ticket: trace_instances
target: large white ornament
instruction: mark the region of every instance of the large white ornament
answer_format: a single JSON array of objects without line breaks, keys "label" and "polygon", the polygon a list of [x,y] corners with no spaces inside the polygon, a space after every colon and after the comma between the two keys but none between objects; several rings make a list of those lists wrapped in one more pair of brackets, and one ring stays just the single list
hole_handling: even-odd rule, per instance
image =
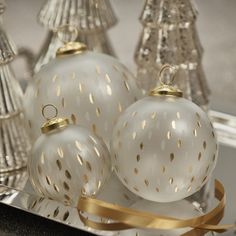
[{"label": "large white ornament", "polygon": [[38,138],[32,150],[32,155],[29,160],[28,165],[28,169],[32,185],[37,193],[65,203],[71,205],[76,205],[81,194],[82,193],[91,196],[96,195],[100,189],[109,177],[111,172],[110,158],[108,149],[102,140],[94,135],[93,133],[82,127],[74,125],[68,125],[68,120],[55,118],[49,121],[42,127],[46,127],[46,131]]},{"label": "large white ornament", "polygon": [[84,51],[75,55],[63,55],[58,57],[42,68],[34,77],[27,88],[24,99],[25,110],[33,139],[36,139],[40,133],[40,127],[43,121],[40,113],[42,106],[50,103],[55,105],[59,111],[59,116],[64,117],[69,117],[74,124],[78,124],[84,126],[103,138],[108,145],[111,137],[112,129],[117,118],[128,106],[135,102],[140,95],[140,92],[135,83],[135,79],[128,69],[116,59],[107,55],[88,51]]},{"label": "large white ornament", "polygon": [[128,189],[140,196],[146,199],[158,202],[169,202],[179,200],[188,197],[200,189],[208,180],[216,164],[217,154],[217,144],[214,131],[211,123],[206,113],[199,107],[190,101],[174,95],[179,95],[179,91],[172,90],[164,86],[155,92],[153,92],[153,96],[149,96],[131,105],[119,118],[117,123],[114,128],[111,145],[113,166],[119,178]]}]

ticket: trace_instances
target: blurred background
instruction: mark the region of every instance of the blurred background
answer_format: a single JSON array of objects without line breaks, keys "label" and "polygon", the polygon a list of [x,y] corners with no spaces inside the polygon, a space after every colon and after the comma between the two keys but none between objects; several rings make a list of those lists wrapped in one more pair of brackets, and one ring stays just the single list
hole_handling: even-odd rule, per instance
[{"label": "blurred background", "polygon": [[[221,111],[236,115],[236,60],[236,29],[235,31],[236,16],[235,12],[236,8],[236,0],[195,0],[196,5],[199,13],[197,24],[200,39],[205,50],[203,63],[207,78],[212,92],[211,99],[211,108]],[[37,23],[37,17],[38,13],[45,0],[6,0],[7,8],[4,17],[4,21],[5,27],[12,38],[18,47],[27,47],[35,53],[39,53],[40,48],[46,36],[47,30]],[[141,25],[138,20],[140,14],[144,3],[144,0],[111,0],[111,3],[119,20],[118,24],[108,31],[115,50],[120,60],[130,68],[135,74],[135,65],[133,59],[134,52],[141,29]],[[25,66],[19,60],[15,66],[16,77],[21,78],[25,72]]]}]

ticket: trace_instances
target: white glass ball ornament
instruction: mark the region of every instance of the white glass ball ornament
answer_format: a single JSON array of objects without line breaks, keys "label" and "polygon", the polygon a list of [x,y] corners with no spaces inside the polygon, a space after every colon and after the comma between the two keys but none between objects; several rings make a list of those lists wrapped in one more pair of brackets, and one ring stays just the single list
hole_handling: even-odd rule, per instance
[{"label": "white glass ball ornament", "polygon": [[113,127],[116,120],[123,110],[136,101],[141,95],[141,91],[137,88],[134,77],[125,66],[116,59],[108,55],[87,51],[85,45],[75,42],[71,42],[60,48],[55,59],[45,66],[35,75],[33,80],[30,82],[25,94],[24,103],[26,114],[33,139],[35,139],[40,135],[39,130],[43,121],[39,113],[43,105],[51,103],[55,105],[59,110],[59,116],[64,117],[69,117],[73,123],[81,125],[91,130],[96,134],[102,137],[107,144],[109,144]]},{"label": "white glass ball ornament", "polygon": [[[182,93],[169,85],[162,84],[161,87],[154,89],[149,96],[138,101],[129,107],[119,118],[114,128],[111,144],[112,162],[116,173],[125,186],[134,193],[148,200],[159,202],[168,202],[175,201],[186,198],[199,190],[208,180],[216,164],[217,156],[217,143],[213,127],[206,113],[199,107],[190,101],[181,97]],[[168,66],[162,69],[170,69]]]},{"label": "white glass ball ornament", "polygon": [[32,185],[36,192],[40,194],[65,203],[69,205],[76,205],[81,194],[81,193],[90,196],[95,196],[109,177],[111,172],[111,167],[109,151],[103,141],[85,128],[74,125],[70,125],[68,119],[54,118],[47,121],[41,128],[42,132],[41,136],[39,137],[33,147],[31,156],[28,163],[28,171]]}]

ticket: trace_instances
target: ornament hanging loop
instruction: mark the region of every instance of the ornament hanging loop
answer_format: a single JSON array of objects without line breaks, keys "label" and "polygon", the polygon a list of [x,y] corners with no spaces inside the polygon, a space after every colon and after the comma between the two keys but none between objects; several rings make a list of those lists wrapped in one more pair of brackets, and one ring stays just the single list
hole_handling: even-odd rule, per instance
[{"label": "ornament hanging loop", "polygon": [[[159,73],[159,76],[160,86],[157,87],[150,91],[149,95],[152,96],[170,96],[181,97],[183,96],[183,92],[180,90],[172,86],[174,80],[178,69],[177,67],[166,64],[161,69]],[[170,78],[168,81],[164,81],[164,72],[166,71],[170,72],[168,73]]]},{"label": "ornament hanging loop", "polygon": [[[177,67],[169,65],[170,64],[166,64],[163,66],[162,67],[159,73],[159,79],[160,83],[162,86],[165,85],[170,85],[168,86],[172,85],[175,79],[176,74],[178,69],[177,68]],[[169,81],[164,81],[164,73],[165,71],[169,71],[170,77]]]},{"label": "ornament hanging loop", "polygon": [[83,52],[87,51],[87,46],[84,44],[79,42],[75,42],[78,36],[78,30],[76,26],[75,25],[71,25],[67,24],[58,28],[57,33],[59,40],[65,44],[59,48],[58,49],[56,53],[56,57],[60,57],[62,56],[79,54]]},{"label": "ornament hanging loop", "polygon": [[76,26],[74,25],[67,24],[63,25],[59,27],[58,27],[57,31],[57,35],[61,42],[63,42],[63,44],[69,43],[70,42],[74,42],[78,36],[78,30]]},{"label": "ornament hanging loop", "polygon": [[[52,119],[57,117],[58,113],[58,111],[57,107],[52,104],[46,104],[48,105],[44,105],[42,109],[42,114],[45,119],[48,120]],[[49,108],[47,107],[52,107],[54,109],[55,113],[55,115],[51,117],[47,117],[45,113],[46,112],[46,108]]]},{"label": "ornament hanging loop", "polygon": [[[53,131],[53,130],[57,130],[65,127],[69,124],[69,120],[66,118],[57,118],[58,112],[58,111],[57,107],[52,104],[48,104],[44,106],[43,106],[42,110],[42,114],[45,119],[47,120],[43,125],[41,128],[41,132],[43,133],[47,133]],[[48,117],[47,117],[45,113],[45,109],[49,107],[51,107],[53,108],[55,112],[54,116]]]}]

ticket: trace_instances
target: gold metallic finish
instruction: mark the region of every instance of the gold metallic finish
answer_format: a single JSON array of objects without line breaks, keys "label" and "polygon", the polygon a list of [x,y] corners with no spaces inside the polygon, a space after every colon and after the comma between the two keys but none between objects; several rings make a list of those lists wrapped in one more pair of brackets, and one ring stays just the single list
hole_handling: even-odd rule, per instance
[{"label": "gold metallic finish", "polygon": [[174,180],[173,178],[169,178],[169,183],[172,184],[173,184]]},{"label": "gold metallic finish", "polygon": [[[43,117],[47,119],[48,121],[44,123],[42,127],[41,128],[41,132],[43,133],[47,133],[54,130],[63,128],[69,125],[69,120],[66,118],[56,118],[58,112],[57,108],[53,105],[52,104],[48,104],[44,106],[43,105],[42,112]],[[52,118],[46,117],[45,113],[45,109],[48,107],[50,107],[54,108],[55,112],[55,114]]]},{"label": "gold metallic finish", "polygon": [[142,129],[144,130],[147,124],[146,120],[143,120],[142,123]]},{"label": "gold metallic finish", "polygon": [[100,157],[100,153],[97,148],[98,147],[94,147],[94,150],[97,156]]},{"label": "gold metallic finish", "polygon": [[57,97],[59,97],[61,93],[61,88],[62,87],[58,86],[57,85],[56,92]]},{"label": "gold metallic finish", "polygon": [[83,159],[80,154],[77,154],[77,159],[81,166],[83,165]]},{"label": "gold metallic finish", "polygon": [[69,42],[67,43],[58,49],[56,53],[56,57],[60,57],[70,55],[74,55],[83,53],[87,51],[87,46],[85,44],[78,42]]},{"label": "gold metallic finish", "polygon": [[75,114],[71,114],[71,119],[73,124],[76,124],[76,118]]},{"label": "gold metallic finish", "polygon": [[59,193],[60,192],[59,187],[55,184],[53,184],[53,187],[55,191]]},{"label": "gold metallic finish", "polygon": [[171,132],[169,130],[167,133],[167,139],[170,140],[171,136]]},{"label": "gold metallic finish", "polygon": [[62,169],[62,165],[60,160],[57,160],[56,163],[60,171]]},{"label": "gold metallic finish", "polygon": [[147,187],[149,186],[149,182],[146,178],[144,181],[144,182]]},{"label": "gold metallic finish", "polygon": [[179,189],[176,185],[174,192],[175,191],[176,194],[179,190]]},{"label": "gold metallic finish", "polygon": [[105,78],[109,84],[110,82],[111,84],[111,80],[109,75],[107,74],[105,74]]},{"label": "gold metallic finish", "polygon": [[193,131],[193,134],[196,138],[197,136],[197,130],[195,128]]},{"label": "gold metallic finish", "polygon": [[89,180],[88,176],[85,174],[83,176],[83,181],[87,184]]},{"label": "gold metallic finish", "polygon": [[190,192],[192,188],[191,185],[187,188],[187,192]]},{"label": "gold metallic finish", "polygon": [[99,107],[97,107],[96,110],[96,115],[98,118],[101,114],[101,111]]},{"label": "gold metallic finish", "polygon": [[66,191],[69,191],[70,189],[69,185],[65,182],[63,182],[63,186]]},{"label": "gold metallic finish", "polygon": [[170,156],[170,161],[173,162],[174,158],[175,158],[174,153],[171,153]]},{"label": "gold metallic finish", "polygon": [[133,111],[135,112],[132,112],[132,117],[135,117],[137,115],[137,111]]},{"label": "gold metallic finish", "polygon": [[181,148],[182,144],[182,142],[183,141],[179,140],[177,142],[177,147],[180,148]]},{"label": "gold metallic finish", "polygon": [[40,160],[41,158],[41,163],[44,164],[45,162],[45,156],[43,152],[42,151],[41,156]]},{"label": "gold metallic finish", "polygon": [[65,174],[66,178],[71,179],[72,177],[69,171],[67,170],[66,169]]},{"label": "gold metallic finish", "polygon": [[180,116],[180,112],[177,112],[176,115],[178,119],[182,118]]},{"label": "gold metallic finish", "polygon": [[96,125],[94,124],[92,124],[92,130],[95,135],[96,133]]},{"label": "gold metallic finish", "polygon": [[172,128],[175,129],[176,129],[176,123],[174,119],[171,123],[172,124]]},{"label": "gold metallic finish", "polygon": [[110,86],[111,85],[106,85],[107,94],[110,96],[112,96],[112,90]]},{"label": "gold metallic finish", "polygon": [[80,142],[77,140],[76,139],[75,144],[76,148],[80,151],[82,150],[82,147],[80,146],[82,146]]},{"label": "gold metallic finish", "polygon": [[91,166],[90,162],[86,161],[86,167],[89,172],[93,171],[92,170],[92,166]]},{"label": "gold metallic finish", "polygon": [[62,107],[65,108],[65,98],[63,97],[61,101]]},{"label": "gold metallic finish", "polygon": [[144,144],[142,143],[140,143],[140,149],[142,150],[144,148]]},{"label": "gold metallic finish", "polygon": [[157,117],[157,113],[155,112],[154,111],[151,115],[151,118],[154,119]]},{"label": "gold metallic finish", "polygon": [[58,149],[57,147],[57,152],[60,157],[63,158],[64,157],[64,153],[62,148],[60,146]]},{"label": "gold metallic finish", "polygon": [[199,152],[198,157],[198,161],[200,161],[202,156],[201,152]]},{"label": "gold metallic finish", "polygon": [[137,162],[141,161],[140,160],[140,156],[139,153],[136,157]]},{"label": "gold metallic finish", "polygon": [[138,186],[137,188],[136,186],[132,188],[137,192],[139,192]]},{"label": "gold metallic finish", "polygon": [[91,104],[94,104],[94,98],[92,94],[90,92],[89,95],[89,100]]},{"label": "gold metallic finish", "polygon": [[124,84],[128,92],[129,90],[130,92],[130,88],[128,83],[126,82],[128,81],[124,81]]},{"label": "gold metallic finish", "polygon": [[46,181],[48,185],[51,185],[51,180],[49,176],[44,177],[46,178]]}]

